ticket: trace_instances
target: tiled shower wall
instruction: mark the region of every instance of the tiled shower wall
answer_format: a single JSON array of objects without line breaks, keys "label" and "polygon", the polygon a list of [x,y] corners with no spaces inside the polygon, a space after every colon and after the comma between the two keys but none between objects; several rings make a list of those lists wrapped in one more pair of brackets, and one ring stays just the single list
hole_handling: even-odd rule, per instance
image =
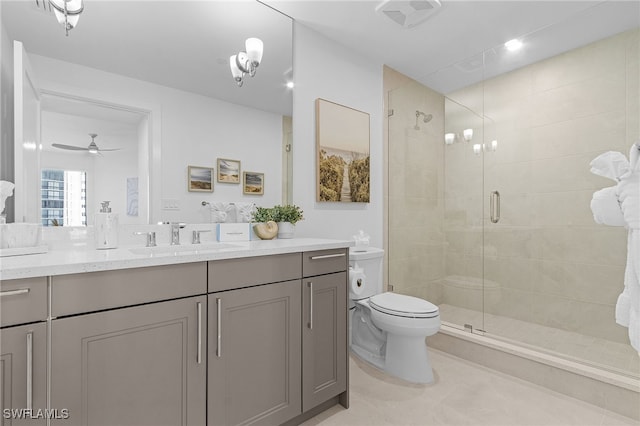
[{"label": "tiled shower wall", "polygon": [[[442,302],[480,310],[622,343],[628,342],[627,329],[614,324],[615,301],[622,290],[626,248],[626,229],[597,225],[593,220],[589,205],[593,191],[615,184],[610,180],[589,173],[589,161],[608,150],[620,151],[627,155],[634,140],[640,138],[639,31],[635,30],[591,44],[486,81],[446,96],[472,110],[467,112],[469,120],[474,121],[474,141],[460,142],[445,147],[445,220],[430,227],[429,238],[444,223],[445,269],[439,292],[432,292]],[[489,221],[489,193],[494,190],[501,193],[501,221],[495,225]],[[498,140],[497,151],[486,150],[482,155],[473,155],[472,143],[489,143]],[[483,300],[475,297],[473,284],[484,275],[486,289]],[[449,112],[465,108],[447,100],[447,121]],[[477,117],[484,115],[484,126],[477,126]]]},{"label": "tiled shower wall", "polygon": [[[388,121],[388,146],[387,163],[388,169],[387,212],[388,238],[387,242],[388,264],[388,283],[394,286],[396,292],[424,298],[436,303],[429,290],[431,283],[440,281],[444,273],[444,230],[443,225],[444,205],[443,201],[444,181],[444,147],[442,141],[444,130],[444,96],[415,81],[406,78],[387,93],[386,109],[393,112]],[[430,123],[424,123],[421,116],[417,125],[421,128],[416,131],[416,110],[433,115]],[[393,70],[385,69],[385,82],[401,80]]]}]

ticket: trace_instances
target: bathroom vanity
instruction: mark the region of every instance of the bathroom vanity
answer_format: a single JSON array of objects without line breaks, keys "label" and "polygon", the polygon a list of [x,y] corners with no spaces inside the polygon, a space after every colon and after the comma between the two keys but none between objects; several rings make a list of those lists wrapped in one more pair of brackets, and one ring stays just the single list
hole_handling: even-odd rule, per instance
[{"label": "bathroom vanity", "polygon": [[[196,251],[134,254],[126,249],[103,251],[41,254],[3,262],[0,288],[2,409],[13,408],[50,409],[51,424],[185,425],[296,424],[337,403],[348,406],[347,275],[349,241],[299,239],[249,242]],[[27,421],[14,420],[12,424],[46,424],[44,417]]]}]

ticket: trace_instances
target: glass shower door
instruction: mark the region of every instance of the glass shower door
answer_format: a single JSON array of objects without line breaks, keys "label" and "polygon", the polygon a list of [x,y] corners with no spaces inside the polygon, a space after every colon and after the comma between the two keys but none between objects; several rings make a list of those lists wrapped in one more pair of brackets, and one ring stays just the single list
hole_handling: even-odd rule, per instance
[{"label": "glass shower door", "polygon": [[442,138],[444,131],[444,96],[416,82],[407,80],[406,84],[388,92],[388,108],[387,185],[388,263],[388,283],[394,286],[394,292],[423,298],[435,304],[440,304],[441,282],[445,274],[444,204],[444,144]]},{"label": "glass shower door", "polygon": [[472,92],[464,92],[464,96],[448,95],[445,99],[445,136],[442,142],[444,149],[444,218],[443,222],[445,262],[444,273],[439,285],[441,297],[440,310],[442,320],[459,328],[470,330],[484,330],[483,253],[483,166],[484,154],[482,150],[478,150],[478,141],[482,140],[484,132],[481,111],[481,92],[476,93]]},{"label": "glass shower door", "polygon": [[[594,222],[589,205],[594,191],[614,185],[613,181],[590,174],[590,160],[609,150],[627,153],[634,136],[632,122],[638,115],[638,101],[630,102],[628,95],[637,80],[637,58],[631,55],[639,37],[637,31],[613,37],[483,81],[482,85],[484,136],[481,140],[484,159],[483,212],[484,240],[483,249],[485,330],[495,336],[535,347],[564,357],[584,361],[617,371],[637,375],[640,371],[637,355],[628,343],[627,329],[615,324],[615,302],[623,286],[627,231],[623,228],[599,225]],[[492,49],[485,58],[485,75],[495,75],[505,54]],[[612,52],[622,52],[614,57],[606,56]]]},{"label": "glass shower door", "polygon": [[462,329],[467,325],[476,329],[484,329],[483,308],[483,153],[474,149],[474,140],[482,140],[484,131],[481,115],[474,107],[463,104],[464,99],[456,100],[448,98],[412,80],[388,93],[388,201],[388,283],[394,286],[396,292],[423,298],[439,306],[442,321]]}]

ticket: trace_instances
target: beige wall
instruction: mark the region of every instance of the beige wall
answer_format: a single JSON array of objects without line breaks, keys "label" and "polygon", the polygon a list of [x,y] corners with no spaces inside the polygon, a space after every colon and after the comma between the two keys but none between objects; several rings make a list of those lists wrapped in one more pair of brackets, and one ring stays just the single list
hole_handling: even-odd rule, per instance
[{"label": "beige wall", "polygon": [[[447,96],[485,116],[484,125],[477,129],[472,144],[458,143],[446,147],[445,158],[446,229],[446,275],[482,276],[500,286],[500,298],[485,298],[484,311],[624,343],[628,341],[627,329],[614,324],[614,309],[617,296],[622,290],[626,248],[626,230],[594,224],[589,205],[593,192],[615,182],[589,173],[589,161],[609,149],[628,154],[632,142],[640,137],[639,33],[636,29],[486,81]],[[501,193],[501,221],[497,224],[489,223],[489,194],[494,189]],[[470,146],[477,141],[489,144],[494,138],[498,141],[497,151],[474,156]],[[462,107],[448,102],[448,110]],[[481,223],[477,216],[482,210],[485,217]],[[484,252],[482,233],[484,225]]]},{"label": "beige wall", "polygon": [[[383,121],[381,103],[382,97],[382,63],[377,63],[346,48],[298,22],[294,22],[294,63],[296,87],[293,96],[293,200],[304,209],[305,220],[296,224],[296,237],[322,237],[349,240],[362,229],[370,235],[372,247],[383,246],[382,224],[383,198],[383,145],[381,132]],[[316,182],[315,101],[318,97],[368,113],[370,117],[370,183],[371,199],[369,203],[346,203],[316,202],[315,186]]]}]

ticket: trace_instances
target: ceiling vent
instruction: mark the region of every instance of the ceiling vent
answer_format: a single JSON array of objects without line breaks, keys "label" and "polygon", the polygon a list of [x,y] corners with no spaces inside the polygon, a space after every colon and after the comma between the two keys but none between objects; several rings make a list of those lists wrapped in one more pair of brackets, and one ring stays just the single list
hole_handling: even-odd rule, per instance
[{"label": "ceiling vent", "polygon": [[440,8],[441,4],[439,0],[385,0],[376,7],[376,12],[383,14],[396,23],[404,28],[413,28],[424,22]]}]

